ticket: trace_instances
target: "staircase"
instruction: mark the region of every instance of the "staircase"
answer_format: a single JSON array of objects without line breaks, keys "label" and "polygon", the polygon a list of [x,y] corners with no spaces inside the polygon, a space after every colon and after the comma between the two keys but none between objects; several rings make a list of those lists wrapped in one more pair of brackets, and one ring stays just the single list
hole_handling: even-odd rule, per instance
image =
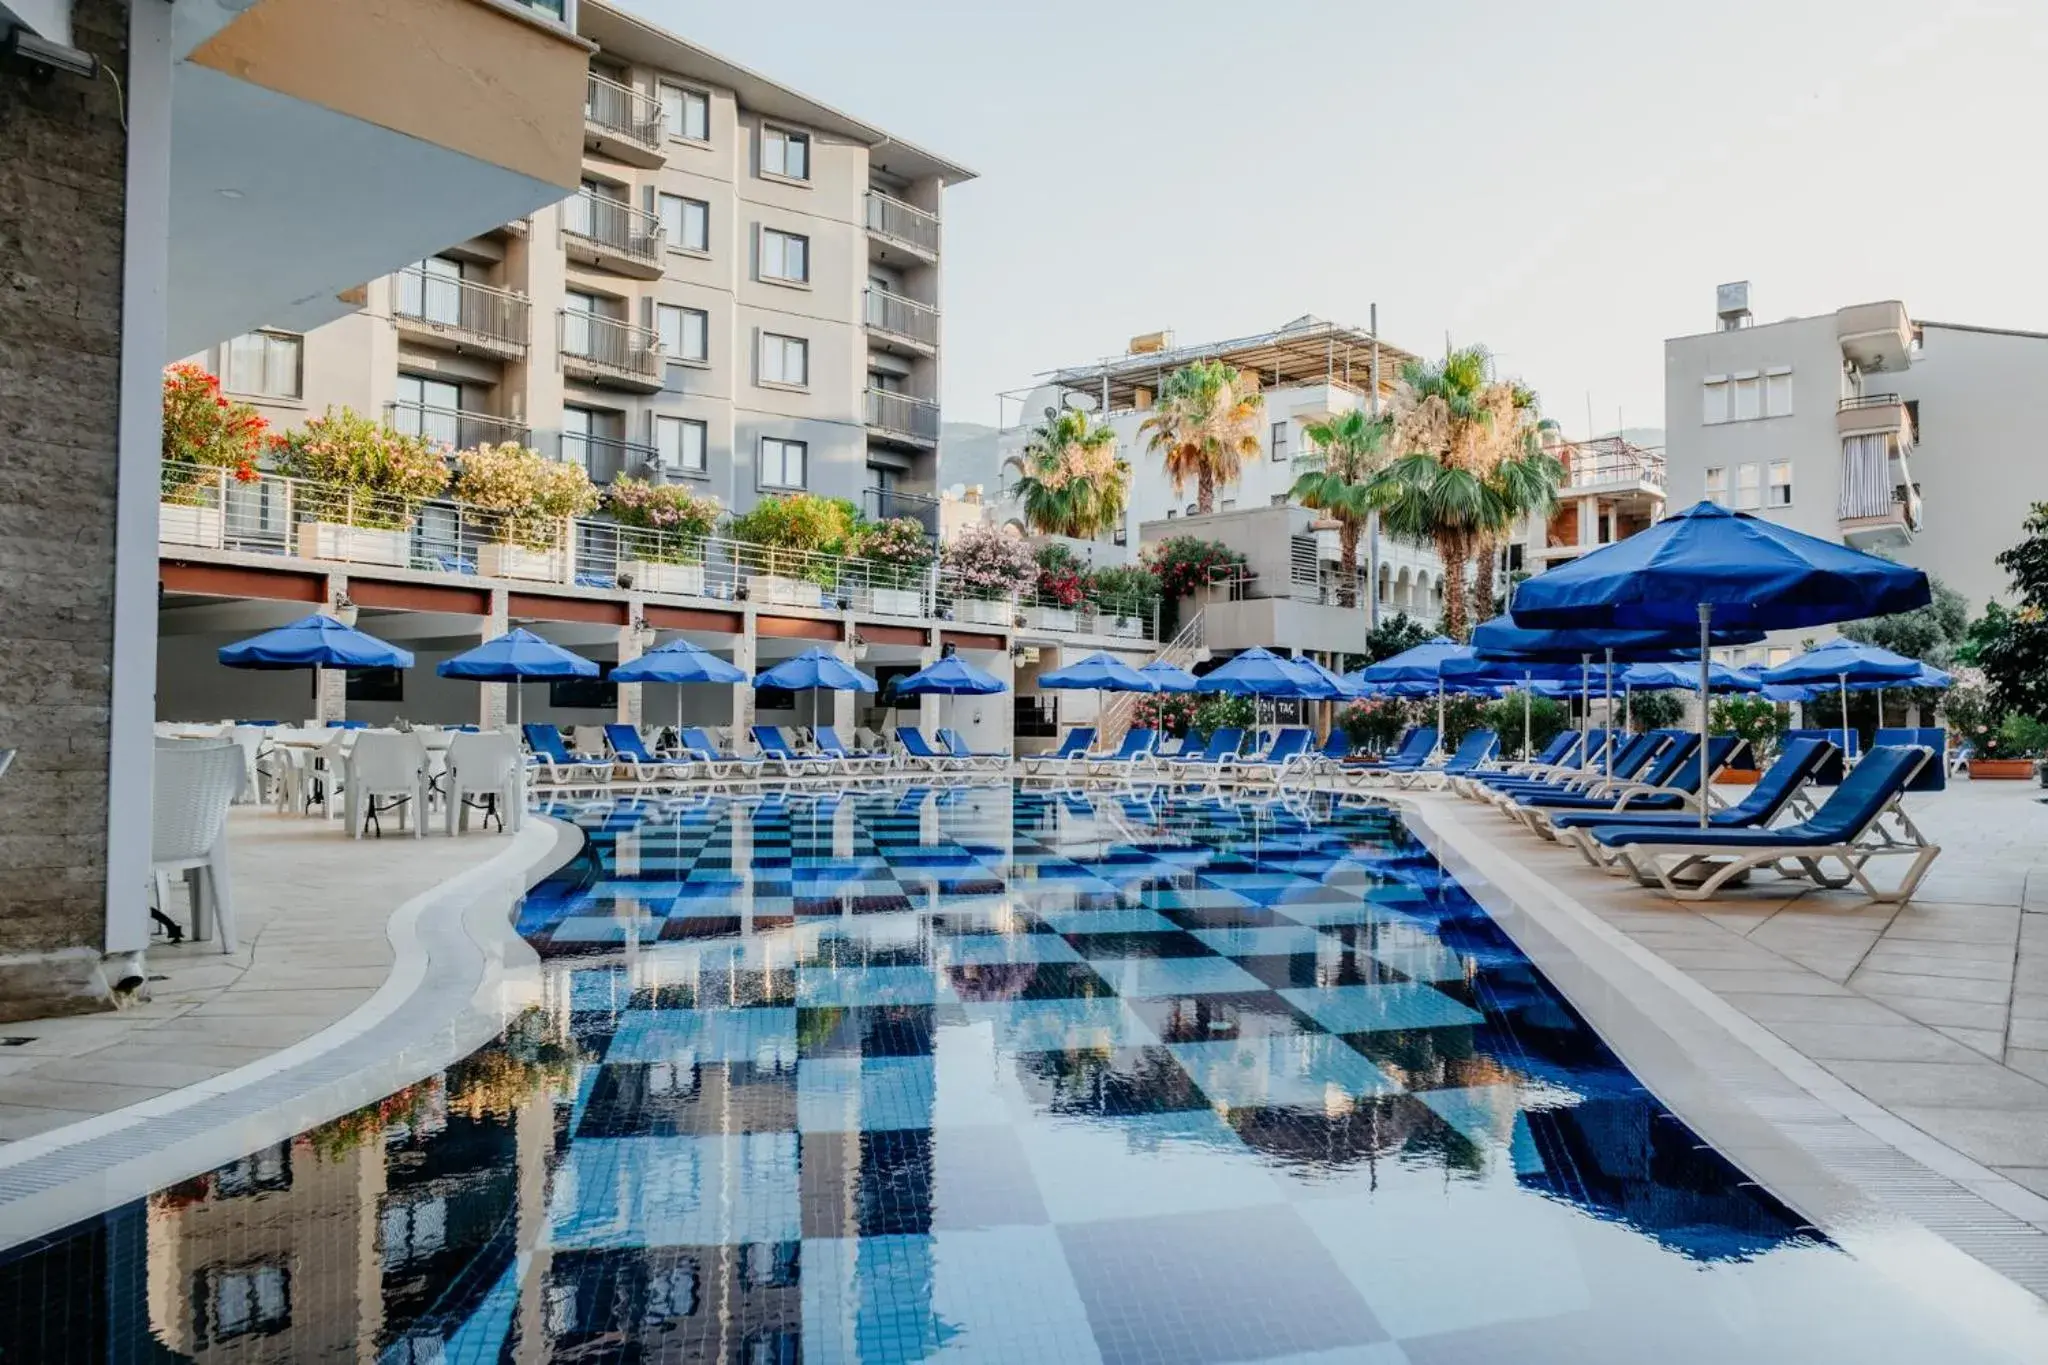
[{"label": "staircase", "polygon": [[[1151,662],[1161,660],[1188,671],[1204,651],[1203,614],[1198,609],[1180,628],[1173,638],[1156,651]],[[1110,750],[1121,744],[1136,707],[1145,694],[1133,693],[1115,693],[1098,716],[1098,749]]]}]

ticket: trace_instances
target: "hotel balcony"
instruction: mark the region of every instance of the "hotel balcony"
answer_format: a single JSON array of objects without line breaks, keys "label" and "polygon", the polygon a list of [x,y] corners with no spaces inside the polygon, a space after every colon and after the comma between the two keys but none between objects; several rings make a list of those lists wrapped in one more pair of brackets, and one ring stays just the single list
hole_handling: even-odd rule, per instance
[{"label": "hotel balcony", "polygon": [[870,520],[879,521],[907,518],[917,521],[934,540],[941,535],[940,517],[941,500],[928,494],[908,493],[899,490],[870,487],[864,490],[863,511]]},{"label": "hotel balcony", "polygon": [[871,287],[866,291],[864,315],[872,346],[881,350],[927,357],[937,354],[940,315],[936,308],[886,290]]},{"label": "hotel balcony", "polygon": [[663,116],[659,101],[652,96],[594,73],[588,75],[585,108],[585,146],[598,154],[642,168],[655,168],[663,164]]},{"label": "hotel balcony", "polygon": [[1909,460],[1911,444],[1909,423],[1904,432],[1879,428],[1843,434],[1838,503],[1838,531],[1845,543],[1860,548],[1894,549],[1909,544],[1921,525],[1922,507],[1919,484],[1912,477]]},{"label": "hotel balcony", "polygon": [[1911,447],[1917,439],[1912,410],[1897,393],[1873,393],[1842,399],[1839,404],[1837,422],[1839,434],[1844,437],[1864,433],[1891,434],[1903,446]]},{"label": "hotel balcony", "polygon": [[530,341],[530,301],[523,295],[469,281],[430,274],[416,267],[400,270],[394,278],[393,319],[399,333],[416,343],[466,354],[477,354],[504,360],[524,360]]},{"label": "hotel balcony", "polygon": [[940,434],[940,407],[937,402],[904,394],[869,388],[865,393],[866,426],[870,437],[928,449],[937,448]]},{"label": "hotel balcony", "polygon": [[644,477],[660,462],[657,450],[651,445],[602,436],[564,432],[561,437],[561,457],[564,462],[583,465],[593,484],[608,484],[623,476]]},{"label": "hotel balcony", "polygon": [[659,278],[663,271],[661,226],[658,217],[621,201],[585,192],[564,199],[561,206],[562,246],[570,260],[634,278],[649,280]]},{"label": "hotel balcony", "polygon": [[387,422],[396,430],[459,450],[511,442],[528,445],[531,431],[525,423],[489,414],[411,403],[393,402],[386,405]]},{"label": "hotel balcony", "polygon": [[648,393],[659,391],[664,383],[665,358],[657,332],[593,314],[564,309],[558,315],[559,349],[564,375],[590,383]]},{"label": "hotel balcony", "polygon": [[866,197],[866,220],[871,258],[884,264],[902,266],[914,264],[932,265],[938,262],[940,232],[939,219],[931,213],[879,191],[869,190]]},{"label": "hotel balcony", "polygon": [[1865,372],[1894,372],[1907,368],[1911,363],[1916,331],[1902,303],[1896,300],[1844,307],[1837,312],[1837,335],[1842,355]]},{"label": "hotel balcony", "polygon": [[1922,505],[1918,484],[1900,484],[1894,486],[1888,499],[1880,498],[1866,515],[1840,517],[1837,528],[1845,544],[1861,549],[1891,549],[1910,545],[1921,525]]}]

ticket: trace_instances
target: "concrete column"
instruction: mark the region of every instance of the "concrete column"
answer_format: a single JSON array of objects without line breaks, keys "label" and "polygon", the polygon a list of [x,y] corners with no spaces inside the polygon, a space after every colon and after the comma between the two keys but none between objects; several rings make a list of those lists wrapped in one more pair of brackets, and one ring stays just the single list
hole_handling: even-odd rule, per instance
[{"label": "concrete column", "polygon": [[[628,599],[628,624],[619,628],[617,634],[617,662],[622,665],[640,657],[653,633],[649,630],[644,638],[641,628],[635,624],[643,619],[640,599],[636,596]],[[642,716],[642,684],[622,682],[617,689],[617,721],[638,726]]]},{"label": "concrete column", "polygon": [[748,676],[749,681],[732,685],[732,731],[731,752],[745,754],[754,752],[750,731],[754,716],[754,693],[750,680],[758,669],[754,613],[750,610],[745,613],[743,633],[734,641],[733,663]]},{"label": "concrete column", "polygon": [[[318,724],[325,724],[344,719],[346,715],[346,674],[344,670],[316,669],[313,717]],[[322,615],[337,616],[336,602],[347,596],[348,580],[345,573],[330,573],[325,580],[325,599],[319,609]]]},{"label": "concrete column", "polygon": [[[829,705],[818,707],[813,711],[801,712],[807,723],[812,715],[823,716],[835,729],[843,741],[851,745],[858,693],[836,691],[829,693]],[[864,662],[855,658],[853,644],[843,639],[833,647],[835,654],[852,666],[860,668]]]},{"label": "concrete column", "polygon": [[1578,543],[1580,552],[1583,553],[1598,545],[1597,500],[1590,498],[1581,498],[1577,503],[1578,523]]},{"label": "concrete column", "polygon": [[[928,736],[932,735],[938,725],[942,723],[942,698],[931,694],[921,694],[917,699],[916,725]],[[938,631],[927,632],[927,641],[919,656],[919,668],[929,667],[943,654]]]},{"label": "concrete column", "polygon": [[[511,723],[508,683],[486,683],[480,685],[480,705],[479,726],[486,731],[504,728]],[[487,641],[509,630],[509,591],[501,586],[490,588],[490,613],[480,621],[480,640]]]}]

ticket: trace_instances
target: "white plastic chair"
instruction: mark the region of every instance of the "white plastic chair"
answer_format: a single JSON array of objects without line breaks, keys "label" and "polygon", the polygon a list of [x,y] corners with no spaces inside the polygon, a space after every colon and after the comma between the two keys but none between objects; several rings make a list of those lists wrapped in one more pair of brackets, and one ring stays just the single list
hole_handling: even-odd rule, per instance
[{"label": "white plastic chair", "polygon": [[570,742],[579,756],[589,758],[606,756],[610,752],[602,726],[582,725],[568,726]]},{"label": "white plastic chair", "polygon": [[258,759],[268,738],[268,731],[263,727],[236,725],[228,729],[226,736],[243,749],[245,764],[245,784],[237,803],[261,803],[262,797]]},{"label": "white plastic chair", "polygon": [[498,815],[501,829],[515,832],[522,827],[525,802],[523,788],[524,762],[516,737],[504,732],[456,733],[446,749],[446,767],[440,779],[445,806],[444,815],[448,835],[468,830],[471,811],[479,809]]},{"label": "white plastic chair", "polygon": [[409,825],[415,838],[422,837],[427,819],[428,764],[425,747],[416,735],[381,730],[359,731],[347,758],[345,772],[345,812],[352,837],[360,840],[366,827],[376,823],[381,838],[380,812],[395,808],[399,813],[401,830]]},{"label": "white plastic chair", "polygon": [[152,813],[152,872],[160,913],[168,913],[170,873],[198,873],[192,886],[193,936],[206,937],[208,915],[216,923],[223,953],[236,951],[237,943],[230,888],[226,820],[229,807],[242,790],[245,774],[242,747],[231,742],[159,742],[154,754]]}]

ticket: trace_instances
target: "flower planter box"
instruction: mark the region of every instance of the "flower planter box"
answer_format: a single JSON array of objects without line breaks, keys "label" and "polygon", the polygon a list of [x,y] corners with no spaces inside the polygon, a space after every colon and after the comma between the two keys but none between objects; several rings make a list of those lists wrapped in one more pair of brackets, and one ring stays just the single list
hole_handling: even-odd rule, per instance
[{"label": "flower planter box", "polygon": [[1024,613],[1027,626],[1037,629],[1053,631],[1072,632],[1078,630],[1078,612],[1072,608],[1048,607],[1040,606],[1026,609]]},{"label": "flower planter box", "polygon": [[315,521],[301,522],[297,529],[297,552],[300,558],[331,560],[406,568],[410,563],[409,533],[406,529],[386,530]]},{"label": "flower planter box", "polygon": [[823,606],[823,590],[820,585],[806,580],[789,578],[776,575],[755,575],[747,580],[749,599],[758,604],[819,608]]},{"label": "flower planter box", "polygon": [[486,544],[477,549],[477,570],[481,576],[553,582],[562,578],[555,550],[538,550],[515,544]]},{"label": "flower planter box", "polygon": [[2035,776],[2034,761],[2030,759],[1971,759],[1968,764],[1969,777],[1973,780],[2030,780]]},{"label": "flower planter box", "polygon": [[1720,771],[1715,778],[1716,785],[1753,786],[1760,780],[1761,771],[1756,769],[1744,769],[1728,768]]},{"label": "flower planter box", "polygon": [[924,615],[923,591],[913,588],[895,588],[873,587],[864,592],[863,610],[876,614],[915,617]]},{"label": "flower planter box", "polygon": [[1114,617],[1104,616],[1099,618],[1101,633],[1108,636],[1124,638],[1141,638],[1143,634],[1143,624],[1139,617]]},{"label": "flower planter box", "polygon": [[1014,624],[1017,614],[1015,598],[995,599],[983,599],[961,598],[954,601],[955,620],[959,622],[1009,627]]},{"label": "flower planter box", "polygon": [[159,515],[159,543],[214,547],[223,544],[223,519],[221,509],[216,506],[161,503]]},{"label": "flower planter box", "polygon": [[630,560],[620,563],[619,576],[622,580],[629,579],[634,587],[641,591],[690,596],[704,596],[705,570],[703,564],[683,564]]}]

